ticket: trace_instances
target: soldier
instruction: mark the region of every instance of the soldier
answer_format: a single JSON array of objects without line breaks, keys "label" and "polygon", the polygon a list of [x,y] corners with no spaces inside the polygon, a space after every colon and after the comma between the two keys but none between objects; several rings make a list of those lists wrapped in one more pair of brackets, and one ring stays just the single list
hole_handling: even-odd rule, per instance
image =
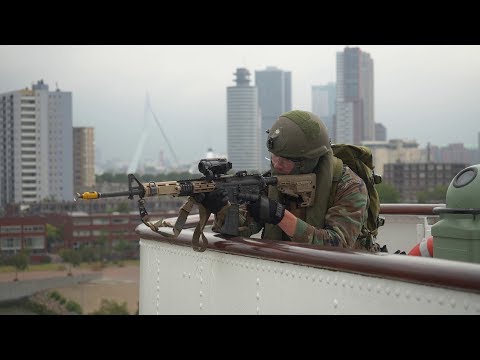
[{"label": "soldier", "polygon": [[[248,204],[240,215],[240,223],[243,227],[242,236],[249,236],[263,229],[262,238],[277,240],[287,240],[302,243],[310,243],[354,249],[366,249],[370,251],[377,251],[378,247],[372,246],[360,236],[362,227],[366,221],[369,198],[366,186],[361,178],[345,165],[333,196],[330,200],[334,168],[336,159],[333,155],[326,126],[319,117],[310,112],[294,110],[281,115],[268,132],[267,147],[271,154],[271,174],[280,175],[316,173],[316,193],[313,207],[296,208],[296,202],[281,193],[273,186],[269,186],[268,197],[263,196],[257,201]],[[218,232],[224,219],[229,204],[226,192],[219,189],[207,194],[202,204],[216,215],[213,230]]]}]

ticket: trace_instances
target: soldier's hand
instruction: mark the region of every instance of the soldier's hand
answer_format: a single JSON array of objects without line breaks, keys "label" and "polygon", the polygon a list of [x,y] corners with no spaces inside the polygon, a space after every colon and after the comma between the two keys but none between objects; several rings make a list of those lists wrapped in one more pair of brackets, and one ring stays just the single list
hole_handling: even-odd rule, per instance
[{"label": "soldier's hand", "polygon": [[226,190],[222,189],[216,189],[211,192],[204,193],[205,196],[201,203],[205,208],[214,214],[221,210],[224,206],[228,204],[228,194]]},{"label": "soldier's hand", "polygon": [[247,209],[254,219],[258,222],[262,221],[268,223],[276,225],[283,219],[285,211],[285,207],[277,201],[270,199],[265,196],[260,196],[258,200],[247,204]]}]

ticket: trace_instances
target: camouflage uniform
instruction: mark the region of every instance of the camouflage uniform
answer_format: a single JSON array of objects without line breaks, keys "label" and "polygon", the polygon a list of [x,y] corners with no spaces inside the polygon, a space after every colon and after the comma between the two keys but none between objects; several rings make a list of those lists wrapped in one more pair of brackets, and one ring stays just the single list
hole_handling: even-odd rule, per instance
[{"label": "camouflage uniform", "polygon": [[320,229],[308,224],[299,218],[297,224],[292,240],[296,242],[309,243],[358,249],[365,245],[362,241],[357,242],[358,235],[361,233],[361,229],[367,218],[368,198],[367,189],[362,179],[346,166],[341,178],[337,186],[333,206],[329,208],[326,214],[324,228]]},{"label": "camouflage uniform", "polygon": [[[271,153],[289,159],[296,159],[295,168],[291,173],[316,173],[317,177],[315,201],[312,207],[296,207],[295,202],[289,201],[273,187],[269,188],[268,197],[285,205],[287,210],[297,217],[296,229],[292,237],[287,236],[277,225],[256,223],[249,215],[245,208],[240,208],[240,235],[247,237],[258,232],[263,228],[262,238],[278,240],[288,240],[303,243],[309,243],[355,249],[366,249],[372,251],[377,251],[366,245],[366,241],[359,236],[368,216],[368,192],[365,184],[362,179],[349,168],[345,166],[336,188],[335,195],[329,208],[329,195],[332,191],[333,167],[337,160],[333,155],[326,127],[316,115],[303,111],[295,110],[281,115],[270,130],[267,146]],[[223,223],[227,206],[217,213],[213,230],[218,231]],[[272,176],[277,175],[272,167]]]},{"label": "camouflage uniform", "polygon": [[[286,204],[286,208],[297,216],[298,219],[294,235],[289,238],[285,233],[283,239],[301,243],[309,243],[355,249],[360,249],[365,248],[365,241],[357,238],[361,232],[362,227],[365,223],[367,218],[368,199],[368,195],[366,187],[362,179],[349,168],[345,165],[343,174],[338,184],[334,199],[333,206],[328,209],[325,218],[325,224],[324,228],[318,228],[307,223],[302,213],[301,209],[292,209]],[[240,216],[241,236],[248,237],[262,230],[264,224],[256,223],[248,214],[245,208],[240,208]],[[218,232],[223,223],[227,207],[216,214],[215,223],[213,230]]]}]

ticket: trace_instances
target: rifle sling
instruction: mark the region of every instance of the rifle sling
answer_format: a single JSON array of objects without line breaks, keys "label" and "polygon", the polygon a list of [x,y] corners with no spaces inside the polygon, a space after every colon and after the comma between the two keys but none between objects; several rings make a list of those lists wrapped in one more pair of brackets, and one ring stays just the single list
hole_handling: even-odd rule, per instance
[{"label": "rifle sling", "polygon": [[[203,232],[203,230],[210,216],[210,212],[204,208],[201,204],[197,203],[191,195],[185,204],[181,208],[175,224],[172,226],[172,224],[163,220],[158,221],[154,223],[149,220],[149,216],[145,208],[143,199],[139,200],[139,206],[142,222],[152,230],[170,239],[175,239],[178,237],[184,226],[187,218],[192,209],[194,204],[199,205],[199,209],[200,219],[195,229],[192,240],[192,246],[195,251],[202,252],[206,250],[208,242]],[[172,227],[173,229],[173,234],[159,230],[160,227]],[[202,238],[202,245],[199,244],[200,235]]]},{"label": "rifle sling", "polygon": [[[206,209],[203,205],[199,204],[199,211],[200,219],[194,231],[192,242],[192,246],[195,251],[202,252],[206,250],[208,243],[208,241],[204,235],[203,230],[210,216],[210,211]],[[203,244],[199,245],[199,241],[200,235],[202,238],[202,243]]]}]

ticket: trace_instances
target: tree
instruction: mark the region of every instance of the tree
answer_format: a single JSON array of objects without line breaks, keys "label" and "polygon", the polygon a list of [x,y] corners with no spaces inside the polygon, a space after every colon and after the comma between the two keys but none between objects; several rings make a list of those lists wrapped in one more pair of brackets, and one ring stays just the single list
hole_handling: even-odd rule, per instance
[{"label": "tree", "polygon": [[428,190],[422,191],[417,193],[417,199],[418,203],[444,203],[446,200],[446,193],[448,189],[448,185],[437,185],[433,191]]},{"label": "tree", "polygon": [[107,232],[103,230],[98,238],[94,241],[95,252],[98,260],[103,262],[107,257],[109,255],[108,242],[108,237]]},{"label": "tree", "polygon": [[126,202],[122,202],[117,205],[116,211],[120,213],[127,213],[131,210],[130,209],[129,203]]},{"label": "tree", "polygon": [[102,299],[100,309],[90,314],[95,315],[130,315],[128,311],[127,305],[126,301],[119,305],[115,300]]},{"label": "tree", "polygon": [[46,225],[47,235],[47,245],[48,251],[52,251],[53,248],[58,244],[63,242],[63,227],[58,228],[52,225],[47,223]]},{"label": "tree", "polygon": [[[186,171],[182,172],[174,172],[153,174],[147,173],[142,174],[140,178],[147,179],[155,179],[155,181],[166,181],[176,179],[186,179],[197,178],[200,174],[191,174]],[[115,173],[106,172],[100,175],[96,175],[96,182],[99,183],[103,182],[120,183],[127,184],[128,182],[127,174],[123,173],[116,174]]]},{"label": "tree", "polygon": [[114,246],[114,250],[119,256],[120,260],[124,260],[127,257],[128,253],[133,251],[135,247],[135,245],[131,242],[124,239],[120,239],[118,243]]},{"label": "tree", "polygon": [[42,202],[48,203],[52,202],[52,203],[57,201],[56,196],[54,195],[50,196],[48,196],[42,199]]},{"label": "tree", "polygon": [[21,251],[15,254],[12,258],[12,264],[15,268],[16,272],[14,281],[18,281],[18,271],[22,271],[26,269],[28,266],[28,252],[25,250],[21,250]]},{"label": "tree", "polygon": [[392,185],[387,183],[381,183],[375,186],[377,191],[379,195],[380,203],[400,203],[401,199],[399,191]]},{"label": "tree", "polygon": [[75,267],[79,265],[81,260],[81,255],[79,252],[72,249],[64,249],[60,251],[60,255],[64,262],[70,263],[68,275],[72,277],[72,266]]},{"label": "tree", "polygon": [[89,246],[81,245],[79,250],[78,251],[80,254],[81,261],[84,262],[90,263],[94,261],[95,261],[96,257],[95,249],[94,248]]}]

